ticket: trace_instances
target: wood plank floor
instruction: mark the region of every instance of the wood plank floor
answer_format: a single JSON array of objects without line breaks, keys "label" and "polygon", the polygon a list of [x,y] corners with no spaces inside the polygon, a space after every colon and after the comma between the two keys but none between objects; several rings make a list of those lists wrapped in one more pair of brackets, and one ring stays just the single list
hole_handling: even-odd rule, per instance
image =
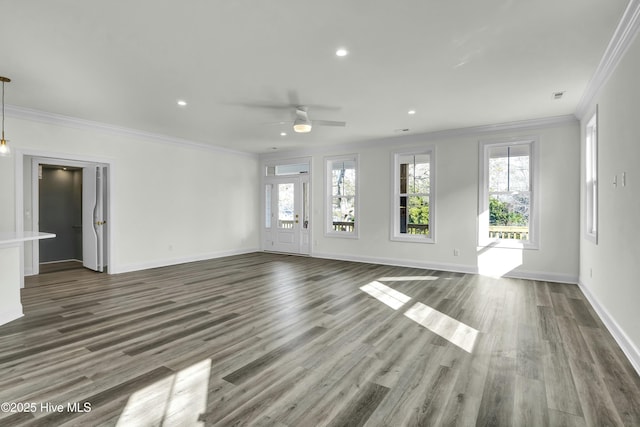
[{"label": "wood plank floor", "polygon": [[280,255],[257,253],[112,276],[81,270],[55,272],[29,278],[22,295],[25,317],[0,327],[0,402],[14,402],[0,413],[0,425],[61,426],[132,425],[219,426],[242,425],[305,426],[449,426],[493,425],[516,426],[640,426],[640,379],[576,286]]}]

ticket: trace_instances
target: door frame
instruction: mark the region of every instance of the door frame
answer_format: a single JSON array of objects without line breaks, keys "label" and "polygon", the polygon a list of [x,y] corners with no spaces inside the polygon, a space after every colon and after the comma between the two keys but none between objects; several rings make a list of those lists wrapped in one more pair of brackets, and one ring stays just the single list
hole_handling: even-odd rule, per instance
[{"label": "door frame", "polygon": [[[14,156],[15,160],[15,216],[16,230],[25,230],[25,207],[24,203],[25,187],[29,185],[31,196],[31,218],[29,228],[33,228],[33,218],[37,218],[38,200],[37,201],[38,192],[33,190],[38,184],[38,170],[32,170],[30,175],[25,177],[24,163],[26,157],[30,162],[34,159],[42,160],[47,164],[66,166],[91,166],[96,165],[106,167],[106,190],[104,196],[104,200],[107,205],[106,214],[108,224],[104,238],[106,272],[117,271],[114,262],[113,250],[114,222],[113,189],[115,162],[111,159],[88,156],[80,156],[71,154],[46,152],[39,150],[15,150]],[[27,272],[27,265],[23,266],[25,276],[39,274],[39,249],[37,243],[32,246],[32,254],[31,259],[32,263],[31,270]]]},{"label": "door frame", "polygon": [[[299,228],[298,245],[298,251],[290,253],[293,255],[312,255],[313,243],[313,228],[314,220],[312,181],[312,157],[298,157],[294,158],[272,158],[265,160],[261,163],[260,176],[260,246],[262,251],[273,251],[266,243],[269,232],[265,226],[266,212],[266,205],[265,188],[267,184],[274,184],[290,178],[295,178],[299,183],[298,190],[301,204],[303,201],[303,182],[306,182],[309,203],[308,210],[310,225],[304,233],[302,227]],[[308,172],[303,174],[277,175],[267,176],[267,170],[280,166],[293,165],[296,164],[307,164]],[[307,248],[303,250],[303,241],[306,236]],[[272,229],[275,229],[273,219],[272,220]],[[279,252],[282,253],[288,253],[290,252]]]}]

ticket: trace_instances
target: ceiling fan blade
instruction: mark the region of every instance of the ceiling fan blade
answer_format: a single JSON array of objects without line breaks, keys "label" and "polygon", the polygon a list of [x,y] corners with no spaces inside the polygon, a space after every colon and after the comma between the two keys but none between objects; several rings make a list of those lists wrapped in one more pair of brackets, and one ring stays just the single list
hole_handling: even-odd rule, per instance
[{"label": "ceiling fan blade", "polygon": [[316,120],[312,120],[313,125],[326,126],[346,126],[346,122],[340,121],[317,120]]},{"label": "ceiling fan blade", "polygon": [[262,125],[269,126],[288,126],[293,125],[294,122],[292,121],[274,121],[276,122],[272,122],[262,123]]},{"label": "ceiling fan blade", "polygon": [[250,108],[270,109],[275,110],[290,110],[291,106],[290,105],[274,103],[262,102],[253,102],[249,103],[234,103],[231,105],[235,105]]}]

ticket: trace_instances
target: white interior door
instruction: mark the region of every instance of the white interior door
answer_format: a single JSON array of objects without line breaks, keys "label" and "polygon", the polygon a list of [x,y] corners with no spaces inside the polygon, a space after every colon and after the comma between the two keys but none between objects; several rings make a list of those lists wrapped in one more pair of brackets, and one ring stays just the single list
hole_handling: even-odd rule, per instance
[{"label": "white interior door", "polygon": [[103,228],[105,223],[103,202],[104,198],[103,189],[103,166],[92,166],[83,168],[82,205],[83,266],[92,270],[102,272],[104,269],[104,245]]}]

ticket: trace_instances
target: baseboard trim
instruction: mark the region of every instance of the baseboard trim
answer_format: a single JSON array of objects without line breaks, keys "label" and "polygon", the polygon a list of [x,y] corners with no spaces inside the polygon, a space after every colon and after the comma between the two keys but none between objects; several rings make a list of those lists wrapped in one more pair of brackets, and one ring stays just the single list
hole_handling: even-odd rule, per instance
[{"label": "baseboard trim", "polygon": [[23,315],[22,305],[18,303],[19,307],[13,307],[11,310],[0,312],[0,325],[3,325],[24,316]]},{"label": "baseboard trim", "polygon": [[[460,264],[423,262],[412,260],[395,259],[391,258],[369,257],[316,252],[311,255],[318,258],[347,261],[359,262],[415,268],[419,268],[442,271],[470,274],[480,274],[477,266]],[[571,284],[576,284],[578,281],[576,276],[571,275],[542,272],[528,271],[519,271],[515,270],[504,275],[504,277]]]},{"label": "baseboard trim", "polygon": [[157,260],[141,263],[136,263],[121,265],[116,269],[109,271],[109,274],[117,274],[137,271],[149,269],[169,266],[193,262],[202,261],[229,256],[258,252],[259,248],[249,248],[247,249],[226,251],[222,251],[185,257],[159,260]]},{"label": "baseboard trim", "polygon": [[568,284],[572,284],[574,285],[578,283],[578,277],[573,275],[553,273],[542,272],[532,271],[520,271],[516,270],[508,273],[503,277],[515,278],[520,279],[540,281],[559,283]]},{"label": "baseboard trim", "polygon": [[640,375],[640,350],[627,335],[624,331],[618,324],[608,311],[590,291],[587,285],[580,280],[578,284],[581,290],[596,312],[624,353],[638,374]]},{"label": "baseboard trim", "polygon": [[[349,255],[318,252],[314,252],[309,256],[325,259],[366,263],[425,269],[468,274],[479,274],[477,266],[460,264],[424,262],[419,261],[390,258],[373,257]],[[116,274],[143,270],[206,260],[261,251],[258,247],[242,250],[224,251],[194,256],[160,260],[142,263],[129,264],[120,266],[115,270],[108,272],[112,274]],[[530,271],[516,271],[507,273],[504,277],[562,283],[574,284],[578,283],[577,277],[570,275]]]},{"label": "baseboard trim", "polygon": [[327,253],[315,252],[311,255],[316,258],[344,261],[378,264],[414,268],[419,268],[442,271],[462,273],[473,274],[478,274],[477,267],[458,264],[438,263],[422,262],[410,260],[395,259],[389,258],[369,257],[348,255]]}]

